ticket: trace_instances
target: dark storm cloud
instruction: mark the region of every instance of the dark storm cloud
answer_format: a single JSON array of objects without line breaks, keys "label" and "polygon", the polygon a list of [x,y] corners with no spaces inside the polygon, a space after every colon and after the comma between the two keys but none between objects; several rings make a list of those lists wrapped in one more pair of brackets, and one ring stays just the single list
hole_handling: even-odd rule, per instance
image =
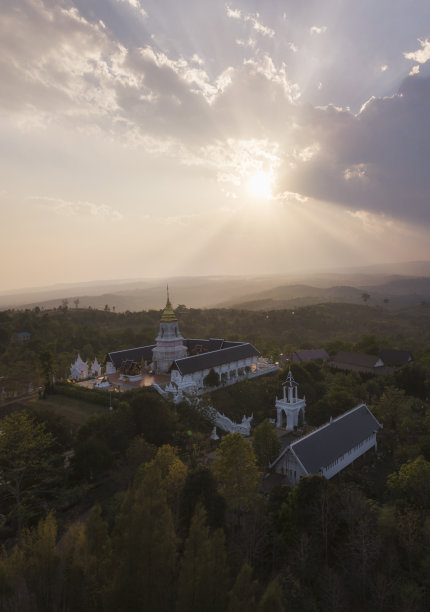
[{"label": "dark storm cloud", "polygon": [[430,148],[430,79],[414,76],[406,79],[397,94],[391,97],[369,100],[358,115],[331,107],[321,109],[309,107],[302,112],[300,129],[302,142],[317,142],[320,150],[309,160],[297,165],[293,170],[284,167],[280,184],[280,190],[296,191],[309,196],[337,203],[350,209],[363,209],[387,214],[416,222],[430,222],[430,174],[429,170]]}]

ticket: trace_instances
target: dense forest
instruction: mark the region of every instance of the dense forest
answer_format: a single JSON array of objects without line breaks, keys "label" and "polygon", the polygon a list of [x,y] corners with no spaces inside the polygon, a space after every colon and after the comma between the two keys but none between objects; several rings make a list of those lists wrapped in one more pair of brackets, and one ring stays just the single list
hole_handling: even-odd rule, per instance
[{"label": "dense forest", "polygon": [[[381,348],[404,348],[413,351],[415,356],[421,356],[430,345],[430,306],[425,304],[413,308],[394,311],[363,305],[326,303],[294,310],[252,311],[221,309],[194,309],[179,305],[176,310],[182,335],[186,337],[203,338],[215,337],[252,342],[264,356],[271,357],[276,361],[281,353],[286,355],[297,349],[325,347],[331,353],[343,349],[377,354]],[[105,311],[64,307],[51,311],[32,310],[0,312],[0,375],[8,378],[4,384],[13,391],[29,381],[37,385],[43,377],[47,362],[39,357],[47,352],[52,356],[53,368],[57,378],[67,378],[71,363],[75,361],[78,351],[83,359],[92,359],[96,356],[102,364],[108,352],[155,343],[161,311],[151,311],[115,313],[106,305]],[[23,332],[31,334],[28,342],[19,342],[17,335]]]},{"label": "dense forest", "polygon": [[[209,438],[213,423],[187,403],[172,405],[150,388],[128,392],[116,397],[109,412],[103,393],[59,383],[53,386],[44,380],[53,369],[58,377],[80,350],[83,357],[103,359],[107,351],[153,342],[160,312],[124,313],[64,309],[50,312],[6,312],[0,314],[1,371],[5,377],[37,376],[46,387],[40,399],[3,401],[0,443],[1,522],[0,609],[10,611],[109,611],[228,610],[313,611],[374,610],[425,611],[430,607],[430,373],[430,310],[425,307],[394,313],[363,306],[328,304],[294,311],[260,312],[176,309],[184,337],[224,337],[252,341],[267,356],[277,357],[298,348],[323,347],[332,352],[342,347],[376,354],[383,346],[413,350],[415,361],[385,377],[331,370],[319,362],[291,365],[301,396],[306,394],[308,427],[315,427],[364,400],[384,427],[378,435],[378,449],[330,481],[317,476],[304,477],[294,489],[282,484],[269,489],[262,478],[280,445],[266,419],[273,417],[275,396],[280,395],[286,370],[212,392],[208,398],[216,408],[237,420],[244,414],[254,415],[251,443],[235,433],[215,442]],[[62,408],[74,405],[98,410],[77,425]],[[29,342],[19,343],[15,334],[25,331],[31,334]]]}]

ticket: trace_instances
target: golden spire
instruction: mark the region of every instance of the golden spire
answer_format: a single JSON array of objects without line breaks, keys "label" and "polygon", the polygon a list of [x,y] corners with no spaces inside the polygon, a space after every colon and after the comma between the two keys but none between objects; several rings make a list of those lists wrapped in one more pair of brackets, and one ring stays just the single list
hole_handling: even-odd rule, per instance
[{"label": "golden spire", "polygon": [[169,293],[168,284],[167,287],[167,301],[161,317],[161,322],[173,322],[177,321],[177,319],[172,307],[170,300]]}]

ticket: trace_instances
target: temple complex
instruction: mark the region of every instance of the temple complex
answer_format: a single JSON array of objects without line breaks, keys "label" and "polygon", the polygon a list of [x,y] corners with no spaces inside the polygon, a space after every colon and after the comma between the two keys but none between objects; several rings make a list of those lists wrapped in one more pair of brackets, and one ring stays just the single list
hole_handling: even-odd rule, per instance
[{"label": "temple complex", "polygon": [[187,392],[196,393],[208,386],[206,378],[210,372],[214,382],[209,386],[215,387],[229,385],[244,379],[275,371],[279,368],[261,358],[259,351],[251,344],[246,342],[228,341],[221,338],[200,339],[183,337],[180,332],[177,318],[171,304],[169,294],[167,290],[167,302],[161,316],[158,334],[153,345],[112,352],[108,354],[106,364],[106,376],[119,374],[121,380],[136,382],[142,379],[143,372],[164,377],[164,391],[177,395]]}]

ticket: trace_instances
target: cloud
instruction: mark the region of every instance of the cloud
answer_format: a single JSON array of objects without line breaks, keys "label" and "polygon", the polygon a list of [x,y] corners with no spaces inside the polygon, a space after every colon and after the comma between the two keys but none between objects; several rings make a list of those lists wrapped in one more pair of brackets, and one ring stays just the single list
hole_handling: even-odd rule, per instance
[{"label": "cloud", "polygon": [[309,31],[310,31],[311,34],[319,34],[323,33],[327,31],[327,26],[311,26]]},{"label": "cloud", "polygon": [[425,160],[430,159],[430,140],[426,137],[430,132],[430,79],[407,78],[396,95],[384,98],[371,98],[356,116],[347,110],[332,107],[320,108],[302,107],[296,115],[296,134],[304,143],[303,150],[313,142],[318,144],[318,149],[309,161],[302,160],[296,155],[292,164],[293,155],[287,155],[284,142],[280,145],[284,160],[278,171],[281,177],[277,191],[294,191],[313,198],[337,203],[349,210],[364,210],[414,222],[430,223],[430,178]]},{"label": "cloud", "polygon": [[228,5],[226,5],[226,9],[227,15],[229,18],[236,19],[240,19],[241,17],[241,11],[238,9],[233,9]]},{"label": "cloud", "polygon": [[415,51],[411,52],[404,52],[403,54],[406,59],[409,59],[419,63],[419,64],[423,64],[430,60],[430,39],[426,38],[425,40],[419,39],[418,40],[420,44],[421,48]]},{"label": "cloud", "polygon": [[123,217],[121,213],[107,205],[84,201],[69,201],[58,198],[39,196],[33,196],[28,199],[37,203],[43,208],[61,216],[97,217],[102,219],[113,220],[121,220]]},{"label": "cloud", "polygon": [[[39,0],[17,0],[4,8],[0,28],[0,104],[25,132],[43,131],[50,123],[87,133],[92,129],[124,147],[135,147],[154,157],[170,159],[225,183],[238,186],[254,171],[273,171],[278,195],[295,193],[305,197],[334,202],[351,211],[363,210],[429,222],[430,178],[426,168],[430,153],[429,135],[430,80],[416,76],[405,80],[397,94],[385,98],[371,97],[358,113],[332,106],[316,107],[301,102],[301,89],[291,78],[287,64],[274,60],[275,55],[258,49],[247,48],[247,59],[232,60],[217,73],[195,49],[187,55],[162,52],[154,43],[141,48],[121,45],[99,19],[92,22],[74,8],[67,9],[63,4]],[[57,213],[117,218],[118,211],[85,201],[48,200],[44,204]],[[269,39],[275,32],[263,25],[258,13],[248,14],[226,5],[227,17],[247,24],[247,33]],[[430,45],[427,39],[420,42],[421,48],[406,55],[419,64],[425,63]],[[327,30],[326,26],[312,26],[311,32],[316,35]],[[132,9],[142,5],[133,0]]]},{"label": "cloud", "polygon": [[147,17],[147,13],[141,5],[139,1],[140,0],[117,0],[117,2],[121,3],[125,3],[129,5],[135,9],[139,11],[139,12],[143,17]]},{"label": "cloud", "polygon": [[258,13],[253,14],[249,13],[242,12],[241,10],[232,8],[228,5],[226,5],[226,11],[229,18],[237,20],[241,20],[246,23],[247,22],[251,24],[253,30],[266,37],[273,38],[276,32],[271,28],[263,24],[260,20],[260,14]]}]

